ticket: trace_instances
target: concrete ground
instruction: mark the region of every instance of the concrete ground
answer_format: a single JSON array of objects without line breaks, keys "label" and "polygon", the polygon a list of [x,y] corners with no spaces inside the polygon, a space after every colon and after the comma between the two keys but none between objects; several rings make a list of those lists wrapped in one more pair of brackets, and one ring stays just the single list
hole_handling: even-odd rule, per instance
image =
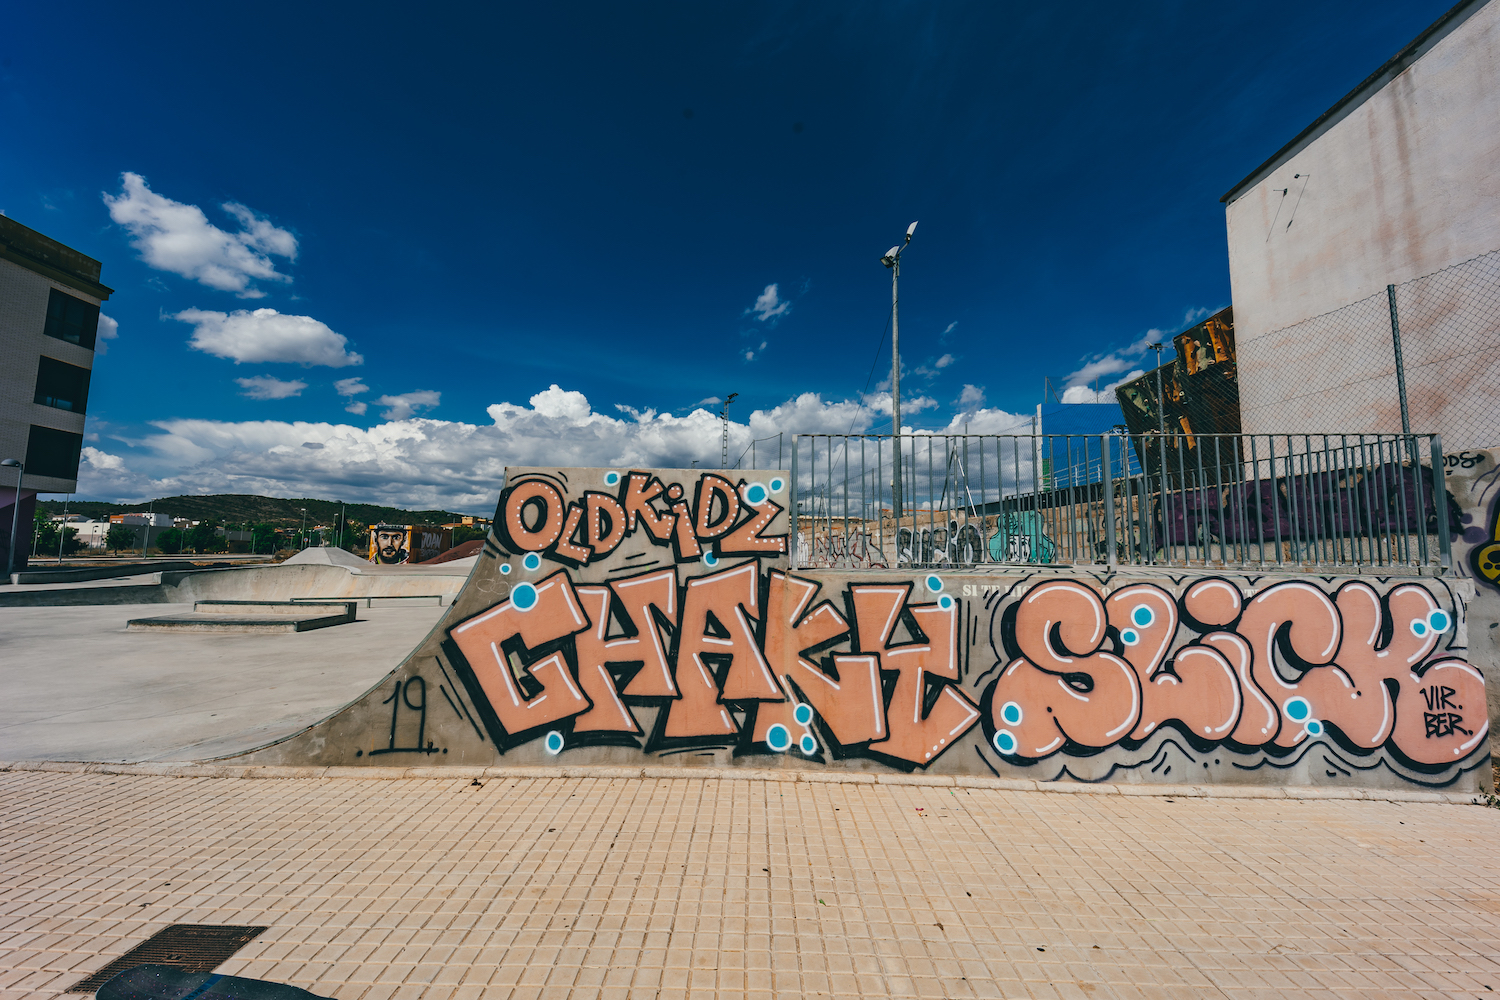
[{"label": "concrete ground", "polygon": [[128,619],[173,614],[184,605],[159,604],[0,608],[0,675],[6,686],[0,702],[0,760],[146,761],[204,759],[247,750],[295,732],[331,714],[375,685],[418,644],[445,611],[437,606],[360,608],[355,623],[295,634],[163,634],[125,631]]},{"label": "concrete ground", "polygon": [[1484,997],[1500,990],[1500,811],[1473,805],[1334,799],[1233,799],[1121,794],[1109,788],[1067,794],[934,785],[677,777],[350,777],[199,777],[10,769],[0,773],[0,1000],[55,996],[169,923],[256,924],[270,928],[217,971],[287,982],[339,1000],[775,1000],[814,997],[1055,998]]}]

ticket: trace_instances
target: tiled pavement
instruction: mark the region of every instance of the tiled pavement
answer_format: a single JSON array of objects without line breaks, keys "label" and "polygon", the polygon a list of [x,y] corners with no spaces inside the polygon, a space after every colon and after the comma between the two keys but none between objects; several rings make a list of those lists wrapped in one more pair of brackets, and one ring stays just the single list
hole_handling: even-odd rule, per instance
[{"label": "tiled pavement", "polygon": [[0,771],[0,1000],[56,995],[170,922],[265,924],[270,928],[218,971],[288,982],[340,1000],[495,1000],[843,997],[1267,997],[1493,996],[1500,988],[1500,810],[1447,803],[1068,794],[946,786],[636,777],[246,778]]}]

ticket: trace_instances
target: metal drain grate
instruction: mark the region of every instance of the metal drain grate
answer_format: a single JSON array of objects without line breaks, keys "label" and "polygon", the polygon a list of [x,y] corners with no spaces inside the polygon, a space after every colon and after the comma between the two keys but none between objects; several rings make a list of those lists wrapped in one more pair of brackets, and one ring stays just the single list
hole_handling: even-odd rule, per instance
[{"label": "metal drain grate", "polygon": [[93,993],[118,973],[137,966],[147,964],[164,965],[190,972],[210,972],[268,928],[261,926],[173,924],[162,930],[93,974],[65,991],[69,993]]}]

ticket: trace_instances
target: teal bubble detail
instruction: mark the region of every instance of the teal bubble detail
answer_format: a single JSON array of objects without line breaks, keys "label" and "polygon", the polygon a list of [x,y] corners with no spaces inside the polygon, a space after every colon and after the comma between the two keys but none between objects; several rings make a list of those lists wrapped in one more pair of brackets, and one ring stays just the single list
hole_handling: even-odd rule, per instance
[{"label": "teal bubble detail", "polygon": [[938,604],[940,608],[945,611],[950,610],[954,604],[954,600],[951,595],[944,594],[939,599]]},{"label": "teal bubble detail", "polygon": [[621,478],[619,473],[615,471],[609,471],[604,474],[603,480],[605,484],[610,486],[617,485]]},{"label": "teal bubble detail", "polygon": [[538,598],[537,588],[529,582],[522,582],[513,587],[510,596],[511,604],[519,611],[527,611],[536,605]]},{"label": "teal bubble detail", "polygon": [[806,726],[811,722],[813,713],[811,707],[805,703],[799,703],[794,710],[794,719],[800,725]]},{"label": "teal bubble detail", "polygon": [[1148,627],[1153,623],[1155,615],[1152,609],[1144,603],[1135,607],[1131,613],[1131,619],[1133,623],[1139,627]]},{"label": "teal bubble detail", "polygon": [[714,567],[718,565],[720,561],[717,555],[711,551],[707,551],[702,555],[702,560],[705,565],[709,567]]},{"label": "teal bubble detail", "polygon": [[506,562],[501,564],[498,571],[503,575],[509,575],[512,571],[512,567],[510,563]]},{"label": "teal bubble detail", "polygon": [[748,485],[744,491],[744,498],[750,505],[758,507],[766,501],[768,494],[767,488],[763,483],[756,482]]},{"label": "teal bubble detail", "polygon": [[772,493],[779,494],[784,491],[786,485],[784,480],[777,476],[770,481],[769,486]]},{"label": "teal bubble detail", "polygon": [[997,751],[1004,755],[1011,755],[1016,751],[1018,744],[1015,736],[1007,730],[1002,729],[997,731],[993,739],[993,743]]},{"label": "teal bubble detail", "polygon": [[1139,643],[1140,639],[1139,634],[1133,629],[1127,628],[1120,633],[1122,642],[1128,646],[1133,646]]},{"label": "teal bubble detail", "polygon": [[785,752],[791,746],[791,735],[786,726],[780,723],[776,723],[769,727],[766,737],[767,746],[775,752]]},{"label": "teal bubble detail", "polygon": [[799,745],[801,752],[805,755],[811,755],[815,753],[818,748],[816,740],[810,735],[804,734],[801,738]]},{"label": "teal bubble detail", "polygon": [[1426,635],[1429,629],[1427,622],[1422,619],[1413,619],[1410,625],[1411,632],[1418,637],[1422,637]]},{"label": "teal bubble detail", "polygon": [[1295,722],[1303,722],[1311,718],[1311,707],[1307,699],[1300,696],[1295,696],[1287,700],[1283,706],[1283,710],[1287,717]]},{"label": "teal bubble detail", "polygon": [[928,590],[933,593],[940,593],[944,588],[944,584],[941,578],[935,574],[931,574],[926,579],[925,583]]},{"label": "teal bubble detail", "polygon": [[1432,631],[1440,634],[1446,632],[1451,624],[1450,616],[1445,612],[1441,610],[1433,610],[1428,617],[1427,622]]},{"label": "teal bubble detail", "polygon": [[522,562],[525,569],[531,571],[537,570],[541,564],[541,558],[538,554],[533,552],[528,554],[523,558]]},{"label": "teal bubble detail", "polygon": [[554,730],[549,732],[545,738],[545,749],[550,754],[555,755],[561,752],[565,744],[564,736],[558,731]]},{"label": "teal bubble detail", "polygon": [[1012,701],[1005,703],[1001,710],[1001,718],[1007,725],[1019,725],[1023,718],[1023,711],[1021,707],[1018,703]]},{"label": "teal bubble detail", "polygon": [[1305,728],[1308,733],[1313,736],[1320,736],[1323,732],[1323,726],[1321,722],[1317,720],[1309,720],[1306,724]]}]

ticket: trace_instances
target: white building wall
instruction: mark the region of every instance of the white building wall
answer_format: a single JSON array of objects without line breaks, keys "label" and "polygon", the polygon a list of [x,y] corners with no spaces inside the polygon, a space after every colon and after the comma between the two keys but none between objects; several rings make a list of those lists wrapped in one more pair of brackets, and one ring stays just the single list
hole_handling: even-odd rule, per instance
[{"label": "white building wall", "polygon": [[[1253,186],[1236,194],[1226,209],[1244,431],[1258,433],[1292,431],[1401,431],[1386,289],[1500,249],[1500,2],[1482,6],[1376,93]],[[1398,292],[1413,432],[1442,432],[1446,450],[1500,445],[1500,299],[1489,276],[1500,274],[1499,257],[1439,281],[1420,283]],[[1336,316],[1303,322],[1348,307]]]}]

